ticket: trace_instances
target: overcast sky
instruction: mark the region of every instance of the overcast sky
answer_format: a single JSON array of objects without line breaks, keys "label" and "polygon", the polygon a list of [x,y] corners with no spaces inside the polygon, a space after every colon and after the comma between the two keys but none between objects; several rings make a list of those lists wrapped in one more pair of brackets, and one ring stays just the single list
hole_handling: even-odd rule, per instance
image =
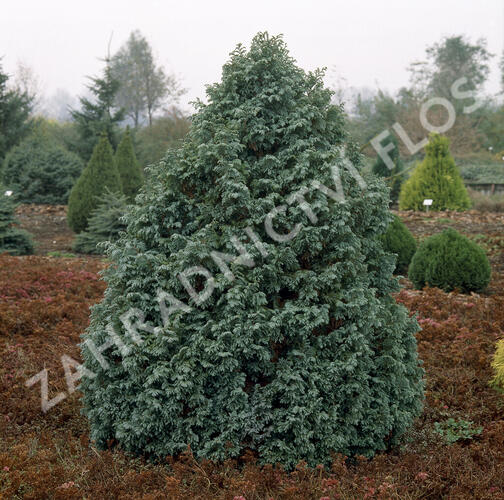
[{"label": "overcast sky", "polygon": [[[189,91],[183,102],[204,96],[204,85],[219,80],[221,67],[236,44],[241,42],[247,45],[256,32],[266,30],[273,34],[283,33],[292,55],[304,69],[310,70],[323,65],[333,69],[352,86],[377,86],[392,91],[408,83],[407,65],[424,57],[426,47],[446,35],[465,34],[473,41],[480,37],[486,37],[489,51],[501,55],[504,44],[504,0],[344,0],[314,0],[310,1],[280,0],[229,1],[153,0],[2,0],[0,22],[0,54],[5,69],[12,74],[19,60],[31,67],[41,80],[44,93],[48,96],[60,87],[74,94],[82,94],[86,75],[98,74],[103,66],[99,59],[106,55],[109,40],[112,34],[111,53],[115,52],[125,41],[132,30],[137,29],[149,40],[160,62],[166,69],[179,75]],[[498,92],[497,55],[491,65],[492,71],[486,90],[491,93]]]}]

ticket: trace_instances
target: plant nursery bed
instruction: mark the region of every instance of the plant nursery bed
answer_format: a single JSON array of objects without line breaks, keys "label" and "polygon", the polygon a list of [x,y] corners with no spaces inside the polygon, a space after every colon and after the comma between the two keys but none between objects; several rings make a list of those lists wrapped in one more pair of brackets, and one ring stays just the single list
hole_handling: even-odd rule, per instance
[{"label": "plant nursery bed", "polygon": [[[378,453],[373,459],[335,455],[332,466],[310,468],[301,462],[292,472],[275,465],[262,465],[253,453],[222,463],[196,461],[189,450],[180,456],[153,463],[142,457],[133,457],[112,446],[107,450],[98,450],[89,439],[86,419],[80,415],[81,403],[79,390],[73,391],[65,372],[69,360],[80,361],[79,346],[80,336],[88,324],[89,307],[102,297],[105,287],[98,274],[106,264],[98,259],[0,256],[0,498],[54,499],[220,499],[241,500],[397,498],[504,499],[504,396],[488,386],[492,376],[491,361],[496,341],[504,336],[504,280],[503,239],[504,219],[502,215],[472,213],[427,214],[417,213],[399,213],[418,240],[447,227],[454,227],[480,243],[488,251],[493,271],[491,285],[485,293],[466,295],[434,289],[414,290],[408,280],[402,279],[403,288],[395,297],[417,316],[422,329],[417,335],[418,348],[426,374],[426,397],[423,413],[398,447]],[[66,243],[52,249],[35,227],[43,228],[53,217],[64,217],[64,210],[32,213],[27,210],[18,214],[44,250],[67,250]],[[47,375],[48,401],[58,397],[59,402],[45,412],[41,412],[41,392]],[[70,236],[61,223],[48,238]]]}]

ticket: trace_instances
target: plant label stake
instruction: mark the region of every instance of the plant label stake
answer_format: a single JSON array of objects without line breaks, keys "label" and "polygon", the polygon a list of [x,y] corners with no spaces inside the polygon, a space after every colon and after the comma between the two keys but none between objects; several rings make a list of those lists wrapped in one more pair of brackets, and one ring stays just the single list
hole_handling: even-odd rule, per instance
[{"label": "plant label stake", "polygon": [[423,204],[425,207],[426,205],[426,212],[430,211],[429,210],[429,206],[431,206],[433,202],[433,200],[431,199],[424,199]]}]

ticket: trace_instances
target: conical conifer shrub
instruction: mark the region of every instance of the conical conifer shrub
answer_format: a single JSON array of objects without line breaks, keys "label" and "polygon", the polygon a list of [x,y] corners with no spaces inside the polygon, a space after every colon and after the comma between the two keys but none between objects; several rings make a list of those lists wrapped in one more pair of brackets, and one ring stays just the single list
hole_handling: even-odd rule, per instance
[{"label": "conical conifer shrub", "polygon": [[67,218],[69,226],[74,232],[78,233],[86,229],[91,213],[102,203],[102,195],[107,189],[113,192],[121,192],[122,189],[120,176],[115,162],[112,148],[107,138],[106,134],[102,134],[101,138],[94,148],[92,156],[88,164],[83,170],[81,175],[72,189],[69,197]]},{"label": "conical conifer shrub", "polygon": [[416,167],[411,176],[402,186],[399,198],[399,209],[404,210],[422,210],[424,199],[433,199],[431,210],[465,210],[471,207],[471,202],[459,171],[449,150],[449,139],[436,133],[431,133],[429,143],[425,146],[426,155],[423,161]]},{"label": "conical conifer shrub", "polygon": [[130,201],[133,201],[143,183],[143,172],[141,167],[136,158],[136,157],[129,129],[129,126],[124,135],[122,140],[118,146],[115,157],[115,161],[120,175],[123,192]]},{"label": "conical conifer shrub", "polygon": [[345,145],[343,110],[331,104],[331,91],[323,87],[323,72],[306,73],[296,66],[281,38],[258,33],[248,50],[238,45],[223,69],[222,81],[207,88],[208,104],[199,103],[188,138],[180,150],[169,152],[151,173],[128,217],[128,229],[107,253],[111,263],[105,274],[108,285],[103,302],[93,307],[90,327],[82,343],[84,410],[90,421],[92,438],[102,447],[115,441],[126,450],[161,457],[181,453],[189,444],[196,457],[220,460],[241,455],[246,449],[256,452],[262,461],[291,467],[303,459],[311,465],[330,462],[333,452],[368,455],[393,445],[421,411],[423,395],[422,372],[418,365],[415,336],[417,321],[389,295],[399,287],[392,276],[394,257],[386,253],[378,239],[391,220],[385,186],[374,178],[368,181],[360,177],[356,149]]},{"label": "conical conifer shrub", "polygon": [[389,155],[391,160],[393,163],[393,168],[389,168],[385,163],[381,156],[377,156],[376,160],[372,168],[373,173],[378,176],[386,179],[386,183],[390,189],[390,199],[393,204],[397,203],[402,183],[404,182],[403,163],[400,157],[398,143],[395,136],[391,136],[390,141],[394,146]]}]

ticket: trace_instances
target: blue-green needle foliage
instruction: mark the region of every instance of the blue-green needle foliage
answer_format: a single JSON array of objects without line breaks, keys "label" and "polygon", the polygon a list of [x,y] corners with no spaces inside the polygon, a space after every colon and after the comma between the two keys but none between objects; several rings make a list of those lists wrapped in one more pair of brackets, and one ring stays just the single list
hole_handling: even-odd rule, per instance
[{"label": "blue-green needle foliage", "polygon": [[[331,91],[323,87],[323,72],[306,73],[294,64],[281,38],[261,33],[254,38],[249,51],[239,45],[223,68],[222,81],[207,88],[208,104],[199,103],[188,138],[179,150],[169,152],[149,176],[129,214],[127,232],[107,249],[111,264],[105,273],[108,285],[103,302],[95,306],[83,346],[84,366],[96,376],[83,378],[84,410],[90,421],[92,438],[101,446],[114,439],[126,450],[161,457],[181,453],[189,444],[196,457],[220,460],[241,455],[247,449],[257,452],[262,462],[281,463],[290,468],[303,459],[312,465],[331,462],[332,452],[371,455],[394,444],[422,409],[423,385],[415,339],[418,323],[389,295],[399,287],[393,275],[394,257],[384,251],[378,239],[390,222],[386,187],[374,177],[364,188],[345,165],[341,148],[345,142],[342,109],[331,104]],[[177,275],[194,266],[204,266],[215,278],[215,290],[200,306],[191,300]],[[284,204],[285,211],[273,218],[274,231],[287,234],[299,223],[304,226],[295,238],[281,243],[268,236],[264,222],[269,212]],[[230,273],[223,273],[210,254],[215,251],[239,256],[231,238],[235,237],[251,258],[228,264]],[[339,202],[313,186],[315,180],[336,192],[331,168],[337,165],[346,202]],[[92,356],[89,341],[98,347],[108,341],[107,326],[118,334],[128,349],[112,346],[102,350],[102,359]],[[160,288],[188,305],[173,312],[173,301],[164,301],[168,319],[164,324],[156,296]],[[135,343],[120,317],[134,307],[137,311],[130,318],[142,340]],[[308,186],[305,197],[317,220],[310,220],[305,205],[288,197]],[[200,275],[188,279],[198,292],[208,290],[208,279]],[[358,168],[359,154],[349,145],[345,156]],[[255,245],[248,226],[264,245]]]}]

